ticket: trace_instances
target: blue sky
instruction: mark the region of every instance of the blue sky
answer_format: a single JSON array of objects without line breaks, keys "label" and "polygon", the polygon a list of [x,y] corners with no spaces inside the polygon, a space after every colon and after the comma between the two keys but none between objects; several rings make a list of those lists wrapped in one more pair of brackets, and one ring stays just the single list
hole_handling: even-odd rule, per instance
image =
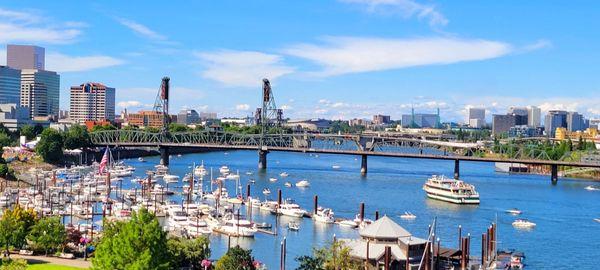
[{"label": "blue sky", "polygon": [[594,1],[582,1],[572,5],[559,1],[437,1],[417,0],[245,1],[51,1],[5,0],[0,3],[0,65],[5,63],[5,43],[34,44],[46,47],[47,68],[61,73],[61,108],[68,108],[68,88],[89,81],[102,82],[117,89],[118,111],[126,107],[131,111],[147,108],[153,103],[162,76],[170,76],[172,84],[171,110],[190,108],[233,116],[249,115],[260,102],[261,78],[271,78],[277,103],[288,117],[349,119],[383,113],[397,119],[414,105],[417,112],[434,112],[439,106],[443,120],[464,120],[465,107],[484,106],[492,113],[503,113],[511,105],[538,105],[545,111],[552,109],[578,110],[589,117],[600,117],[599,21],[595,19],[600,4]]}]

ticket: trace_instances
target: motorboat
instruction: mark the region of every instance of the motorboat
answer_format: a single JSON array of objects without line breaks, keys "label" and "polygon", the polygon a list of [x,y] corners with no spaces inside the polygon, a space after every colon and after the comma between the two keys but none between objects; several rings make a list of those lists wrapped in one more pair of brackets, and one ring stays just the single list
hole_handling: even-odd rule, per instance
[{"label": "motorboat", "polygon": [[266,195],[272,194],[271,193],[270,189],[266,188],[265,189],[264,188],[262,192],[265,196]]},{"label": "motorboat", "polygon": [[303,209],[291,199],[287,199],[277,208],[277,213],[282,215],[299,218],[304,217],[304,216],[307,212],[307,211]]},{"label": "motorboat", "polygon": [[249,171],[248,172],[247,170],[246,175],[253,175],[253,172]]},{"label": "motorboat", "polygon": [[277,178],[269,178],[269,181],[272,182],[276,182],[277,180]]},{"label": "motorboat", "polygon": [[339,169],[342,167],[339,165],[333,165],[332,168],[335,169]]},{"label": "motorboat", "polygon": [[479,204],[480,202],[479,193],[476,191],[474,186],[457,179],[447,178],[444,176],[438,176],[434,175],[424,184],[423,189],[426,193],[428,198],[458,204]]},{"label": "motorboat", "polygon": [[143,157],[139,157],[138,160],[140,162],[145,162],[144,158]]},{"label": "motorboat", "polygon": [[289,182],[287,182],[283,185],[286,187],[292,187],[292,184]]},{"label": "motorboat", "polygon": [[231,236],[242,237],[253,237],[257,231],[256,226],[251,222],[241,217],[231,214],[227,214],[224,219],[224,224],[218,227],[218,231]]},{"label": "motorboat", "polygon": [[361,218],[360,214],[357,214],[353,220],[358,227],[363,228],[372,223],[373,223],[373,220],[365,218]]},{"label": "motorboat", "polygon": [[592,185],[589,185],[585,187],[586,190],[591,191],[600,191],[600,187]]},{"label": "motorboat", "polygon": [[524,219],[516,219],[512,224],[514,227],[519,228],[526,228],[526,229],[535,227],[536,225],[536,223],[534,223],[528,220]]},{"label": "motorboat", "polygon": [[406,211],[405,210],[404,214],[400,215],[400,218],[408,220],[412,220],[416,219],[416,215],[413,214],[413,213]]},{"label": "motorboat", "polygon": [[316,213],[312,216],[316,223],[317,222],[329,224],[336,222],[335,221],[333,209],[327,208],[318,207]]},{"label": "motorboat", "polygon": [[339,225],[345,227],[354,228],[358,227],[358,223],[353,220],[343,220],[338,222]]},{"label": "motorboat", "polygon": [[186,227],[186,230],[189,235],[193,237],[198,237],[204,235],[208,235],[212,233],[212,231],[208,226],[206,222],[197,217],[193,217],[189,219],[189,220]]},{"label": "motorboat", "polygon": [[230,168],[229,170],[228,166],[222,166],[221,168],[220,166],[219,172],[222,174],[228,174],[230,172]]},{"label": "motorboat", "polygon": [[195,167],[194,170],[194,175],[199,177],[204,176],[208,174],[208,172],[205,167],[203,163],[200,165]]},{"label": "motorboat", "polygon": [[283,172],[279,174],[281,177],[286,177],[290,175],[286,172]]},{"label": "motorboat", "polygon": [[505,211],[507,213],[513,215],[518,215],[522,214],[522,211],[516,208],[511,208],[513,209],[509,209]]},{"label": "motorboat", "polygon": [[310,185],[309,181],[305,180],[302,180],[300,181],[295,184],[297,188],[298,187],[309,187]]},{"label": "motorboat", "polygon": [[254,179],[250,179],[249,182],[249,183],[254,184],[256,181]]},{"label": "motorboat", "polygon": [[600,218],[594,218],[593,220],[600,223]]},{"label": "motorboat", "polygon": [[293,222],[289,222],[287,226],[289,230],[294,231],[298,231],[300,229],[300,225],[298,223],[291,221]]},{"label": "motorboat", "polygon": [[278,205],[277,201],[265,201],[260,204],[259,209],[263,211],[272,212],[276,210]]},{"label": "motorboat", "polygon": [[165,174],[163,177],[163,179],[165,182],[166,183],[178,183],[180,178],[180,177],[176,175]]},{"label": "motorboat", "polygon": [[177,211],[173,212],[170,212],[167,221],[168,230],[171,231],[179,230],[187,228],[188,222],[189,224],[188,218],[185,212],[183,211]]}]

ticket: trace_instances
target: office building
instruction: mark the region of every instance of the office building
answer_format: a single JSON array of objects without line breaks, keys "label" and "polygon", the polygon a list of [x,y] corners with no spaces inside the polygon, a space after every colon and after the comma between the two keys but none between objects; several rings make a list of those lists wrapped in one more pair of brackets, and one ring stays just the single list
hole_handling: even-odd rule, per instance
[{"label": "office building", "polygon": [[27,109],[14,103],[6,103],[4,104],[0,104],[0,123],[10,131],[15,132],[20,128],[26,125],[39,125],[43,127],[48,127],[50,123],[47,121],[35,121],[30,119],[29,113]]},{"label": "office building", "polygon": [[364,119],[355,118],[348,121],[349,126],[370,126],[372,124],[370,120]]},{"label": "office building", "polygon": [[567,131],[573,132],[574,131],[579,131],[583,130],[587,128],[586,123],[582,115],[576,112],[568,112],[567,117]]},{"label": "office building", "polygon": [[310,131],[311,132],[321,132],[326,130],[331,127],[331,121],[324,119],[302,119],[300,120],[290,120],[283,124],[286,127],[292,128],[296,132]]},{"label": "office building", "polygon": [[199,115],[200,119],[203,120],[212,120],[217,119],[217,113],[209,112],[201,112]]},{"label": "office building", "polygon": [[531,107],[528,107],[528,125],[532,127],[540,127],[541,125],[541,110],[539,107],[533,106],[529,106]]},{"label": "office building", "polygon": [[[125,115],[124,126],[135,126],[145,128],[157,128],[159,129],[163,127],[163,123],[164,115],[162,112],[152,111],[140,111],[136,113],[128,113]],[[175,115],[169,115],[169,122],[177,122],[177,116]]]},{"label": "office building", "polygon": [[550,137],[554,137],[555,136],[555,132],[557,128],[567,128],[567,117],[568,113],[566,111],[558,110],[552,110],[548,112],[548,113],[545,117],[545,129],[546,135]]},{"label": "office building", "polygon": [[0,66],[0,104],[12,103],[20,106],[20,90],[21,74],[20,70],[7,67],[8,66]]},{"label": "office building", "polygon": [[100,83],[87,82],[78,86],[72,86],[70,89],[70,103],[69,118],[76,123],[84,123],[87,121],[114,121],[115,117],[115,88],[108,87]]},{"label": "office building", "polygon": [[389,115],[374,115],[373,118],[373,124],[376,125],[385,125],[391,123],[391,119]]},{"label": "office building", "polygon": [[482,128],[485,124],[485,109],[483,108],[469,108],[468,111],[467,124],[472,128]]},{"label": "office building", "polygon": [[492,120],[492,133],[494,136],[506,133],[510,130],[510,128],[516,125],[516,121],[517,117],[515,115],[511,114],[506,114],[508,115],[493,115]]},{"label": "office building", "polygon": [[24,45],[13,45],[9,44],[7,47],[7,66],[17,69],[32,69],[45,70],[45,49],[41,47],[36,46]]},{"label": "office building", "polygon": [[191,109],[186,110],[184,109],[179,112],[177,116],[177,123],[185,125],[196,124],[200,122],[200,117],[198,113],[195,110]]},{"label": "office building", "polygon": [[589,127],[592,128],[600,129],[600,119],[589,119],[588,124]]},{"label": "office building", "polygon": [[545,130],[541,127],[534,127],[526,125],[519,125],[511,127],[510,128],[508,132],[508,137],[524,138],[529,137],[539,137],[543,135],[543,130]]},{"label": "office building", "polygon": [[401,122],[402,127],[411,128],[440,128],[439,119],[439,114],[406,114],[402,115]]},{"label": "office building", "polygon": [[515,117],[515,125],[527,125],[528,123],[528,108],[524,107],[519,107],[511,106],[510,108],[509,106],[508,114],[514,115]]}]

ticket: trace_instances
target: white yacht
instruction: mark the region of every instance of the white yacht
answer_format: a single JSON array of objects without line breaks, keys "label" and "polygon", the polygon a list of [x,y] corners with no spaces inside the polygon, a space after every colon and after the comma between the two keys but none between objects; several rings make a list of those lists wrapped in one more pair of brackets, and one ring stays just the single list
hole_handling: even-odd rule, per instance
[{"label": "white yacht", "polygon": [[288,182],[287,182],[283,185],[286,187],[292,187],[292,183]]},{"label": "white yacht", "polygon": [[438,200],[459,204],[479,204],[480,200],[479,195],[474,186],[466,183],[462,181],[444,177],[445,176],[438,176],[434,175],[424,184],[423,189],[427,193],[427,197]]},{"label": "white yacht", "polygon": [[516,219],[512,224],[514,227],[519,228],[529,229],[535,227],[536,225],[536,223],[534,223],[528,220],[524,219]]},{"label": "white yacht", "polygon": [[180,178],[180,177],[176,175],[165,174],[163,177],[163,179],[165,182],[166,183],[178,183]]},{"label": "white yacht", "polygon": [[286,172],[283,172],[279,174],[281,177],[286,177],[290,175]]},{"label": "white yacht", "polygon": [[230,169],[226,166],[221,166],[219,170],[221,174],[228,174],[230,171]]},{"label": "white yacht", "polygon": [[600,191],[600,187],[592,185],[589,185],[585,187],[586,190],[591,191]]},{"label": "white yacht", "polygon": [[317,211],[313,216],[313,220],[314,218],[315,222],[319,222],[329,224],[334,223],[335,219],[333,210],[329,208],[326,208],[318,207]]},{"label": "white yacht", "polygon": [[295,184],[297,188],[298,187],[309,187],[310,185],[309,181],[305,180],[302,180],[300,181]]},{"label": "white yacht", "polygon": [[405,213],[401,215],[400,214],[400,218],[408,220],[412,220],[416,219],[416,215],[413,214],[413,213],[406,211],[405,212]]},{"label": "white yacht", "polygon": [[509,209],[505,211],[506,213],[514,215],[518,215],[522,214],[522,211],[516,208],[511,208],[513,209]]},{"label": "white yacht", "polygon": [[356,221],[352,220],[343,220],[338,223],[341,226],[345,227],[354,228],[358,227],[358,223]]},{"label": "white yacht", "polygon": [[274,211],[277,209],[277,201],[267,201],[267,200],[260,204],[259,209],[263,211],[273,212]]},{"label": "white yacht", "polygon": [[265,196],[266,195],[272,194],[271,193],[270,189],[266,188],[265,189],[264,188],[262,192]]},{"label": "white yacht", "polygon": [[269,181],[272,182],[276,182],[277,180],[277,178],[269,178]]},{"label": "white yacht", "polygon": [[177,211],[169,214],[169,216],[167,220],[168,228],[169,231],[179,230],[183,229],[187,229],[187,225],[189,224],[188,218],[185,212],[181,211]]},{"label": "white yacht", "polygon": [[228,214],[224,219],[224,224],[218,227],[218,231],[225,234],[233,236],[249,237],[253,237],[257,231],[255,224],[241,217],[232,214]]},{"label": "white yacht", "polygon": [[198,177],[204,176],[208,174],[208,172],[205,168],[203,164],[200,165],[195,167],[194,170],[194,175]]},{"label": "white yacht", "polygon": [[201,220],[197,217],[193,217],[191,218],[190,218],[186,227],[186,230],[189,235],[193,237],[198,237],[204,235],[208,235],[212,233],[212,230],[210,229],[205,221]]},{"label": "white yacht", "polygon": [[342,167],[339,165],[333,165],[332,168],[335,169],[339,169]]},{"label": "white yacht", "polygon": [[307,211],[303,209],[297,204],[293,202],[293,200],[288,199],[283,203],[281,204],[277,210],[278,214],[279,214],[287,216],[299,218],[304,217],[304,216],[307,212]]}]

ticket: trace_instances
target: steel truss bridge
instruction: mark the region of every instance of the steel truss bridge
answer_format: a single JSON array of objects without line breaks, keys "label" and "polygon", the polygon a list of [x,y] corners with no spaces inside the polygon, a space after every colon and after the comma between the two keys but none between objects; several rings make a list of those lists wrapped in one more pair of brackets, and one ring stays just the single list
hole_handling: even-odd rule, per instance
[{"label": "steel truss bridge", "polygon": [[[498,153],[491,153],[490,148],[483,145],[471,143],[456,143],[413,138],[391,137],[385,137],[374,135],[345,135],[323,134],[245,134],[209,131],[198,131],[175,133],[156,133],[139,130],[111,130],[109,131],[99,131],[90,133],[91,141],[95,146],[124,147],[157,147],[161,149],[166,149],[180,147],[190,147],[220,149],[249,150],[257,150],[259,154],[259,162],[263,162],[266,169],[266,154],[270,151],[281,151],[311,153],[356,155],[362,157],[361,173],[367,173],[367,156],[376,156],[449,160],[455,161],[455,177],[459,177],[459,161],[494,162],[517,163],[535,165],[550,165],[552,180],[556,182],[558,166],[600,168],[600,163],[591,163],[573,159],[569,154],[558,160],[552,160],[542,150],[524,148],[512,149],[501,148]],[[161,159],[168,163],[168,150]]]}]

